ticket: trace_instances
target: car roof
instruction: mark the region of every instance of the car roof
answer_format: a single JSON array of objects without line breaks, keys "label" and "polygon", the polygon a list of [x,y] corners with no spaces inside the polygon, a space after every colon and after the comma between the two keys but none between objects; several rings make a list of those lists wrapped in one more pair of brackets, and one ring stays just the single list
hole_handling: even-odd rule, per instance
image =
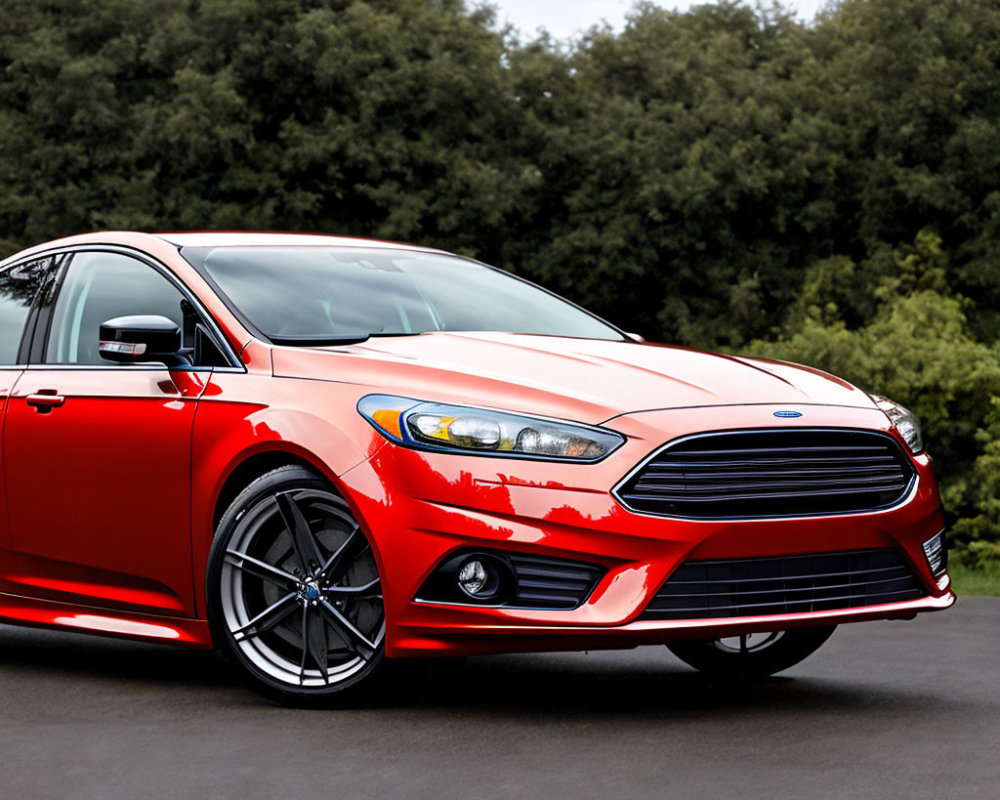
[{"label": "car roof", "polygon": [[413,250],[427,252],[443,252],[434,249],[401,243],[359,238],[328,235],[268,232],[240,232],[236,231],[216,232],[169,232],[152,234],[178,247],[291,246],[358,247],[367,247],[387,249]]},{"label": "car roof", "polygon": [[101,231],[74,235],[41,243],[0,260],[0,267],[28,257],[72,246],[103,245],[121,245],[151,252],[165,246],[171,248],[194,247],[285,246],[360,247],[446,254],[446,251],[400,243],[358,238],[312,234],[225,231],[213,232],[178,232],[152,234],[134,231]]}]

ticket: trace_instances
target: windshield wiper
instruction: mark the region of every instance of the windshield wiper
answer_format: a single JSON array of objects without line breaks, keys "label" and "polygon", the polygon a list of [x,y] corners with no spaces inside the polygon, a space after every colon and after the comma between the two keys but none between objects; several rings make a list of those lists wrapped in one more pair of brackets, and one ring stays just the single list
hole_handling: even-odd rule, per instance
[{"label": "windshield wiper", "polygon": [[293,336],[269,335],[268,337],[274,344],[293,346],[311,346],[318,347],[360,343],[374,337],[410,337],[419,335],[425,332],[363,332],[347,334],[337,334],[318,336]]}]

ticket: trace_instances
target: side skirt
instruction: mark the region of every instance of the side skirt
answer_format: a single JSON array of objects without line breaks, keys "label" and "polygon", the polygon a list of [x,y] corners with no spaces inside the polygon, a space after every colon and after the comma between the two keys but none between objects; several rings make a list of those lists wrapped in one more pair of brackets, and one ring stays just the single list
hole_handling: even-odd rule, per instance
[{"label": "side skirt", "polygon": [[125,612],[121,610],[91,607],[30,598],[0,592],[0,620],[7,623],[32,627],[51,628],[133,640],[170,644],[199,649],[214,649],[207,620]]}]

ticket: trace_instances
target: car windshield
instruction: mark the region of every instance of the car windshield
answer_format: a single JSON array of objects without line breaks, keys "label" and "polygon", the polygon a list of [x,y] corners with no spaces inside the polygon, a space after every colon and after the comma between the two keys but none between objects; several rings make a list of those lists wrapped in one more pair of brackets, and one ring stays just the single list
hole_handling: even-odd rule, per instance
[{"label": "car windshield", "polygon": [[272,246],[182,248],[182,254],[216,286],[235,309],[271,341],[286,344],[313,344],[363,340],[371,336],[409,335],[433,331],[486,331],[552,335],[622,341],[623,335],[606,323],[550,293],[498,270],[458,257],[419,251],[350,247]]}]

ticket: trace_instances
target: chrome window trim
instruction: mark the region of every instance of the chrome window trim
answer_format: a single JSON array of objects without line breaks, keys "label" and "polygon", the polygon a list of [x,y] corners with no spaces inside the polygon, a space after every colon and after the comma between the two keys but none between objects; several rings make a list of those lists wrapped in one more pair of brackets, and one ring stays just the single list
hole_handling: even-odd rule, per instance
[{"label": "chrome window trim", "polygon": [[130,372],[153,371],[202,373],[222,372],[227,373],[246,373],[246,369],[228,366],[224,367],[193,367],[175,366],[169,367],[158,362],[134,364],[122,364],[115,366],[92,365],[56,364],[30,364],[17,367],[7,367],[0,364],[0,368],[20,369],[24,371],[99,371]]}]

